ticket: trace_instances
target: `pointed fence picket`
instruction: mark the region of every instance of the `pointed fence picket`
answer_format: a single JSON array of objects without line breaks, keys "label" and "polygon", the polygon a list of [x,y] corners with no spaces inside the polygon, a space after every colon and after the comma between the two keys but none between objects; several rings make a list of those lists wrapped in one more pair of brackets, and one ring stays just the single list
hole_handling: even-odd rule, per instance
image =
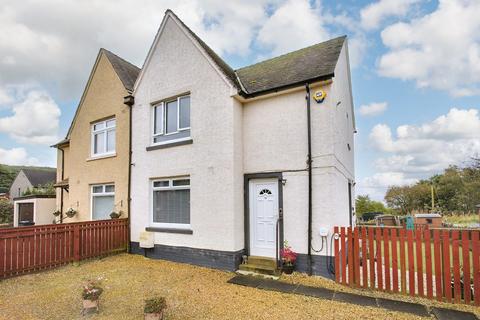
[{"label": "pointed fence picket", "polygon": [[72,262],[105,255],[113,253],[126,251],[128,238],[128,219],[112,219],[71,223],[0,229],[0,279],[52,268]]},{"label": "pointed fence picket", "polygon": [[350,227],[335,227],[334,232],[339,235],[334,239],[335,269],[335,282],[349,286],[366,288],[427,298],[445,302],[471,304],[480,306],[480,230],[436,229],[431,229],[423,227],[412,230],[407,230],[397,227],[374,227],[359,226],[354,228]]}]

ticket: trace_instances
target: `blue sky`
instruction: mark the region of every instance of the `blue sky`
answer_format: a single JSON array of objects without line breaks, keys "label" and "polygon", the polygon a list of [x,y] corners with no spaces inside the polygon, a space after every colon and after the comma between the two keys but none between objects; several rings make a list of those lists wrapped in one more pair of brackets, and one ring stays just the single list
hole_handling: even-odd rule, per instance
[{"label": "blue sky", "polygon": [[321,1],[293,0],[230,1],[208,0],[173,1],[133,0],[107,1],[62,1],[46,0],[42,2],[3,0],[0,9],[0,98],[0,163],[55,166],[55,151],[48,146],[65,136],[99,48],[105,47],[137,65],[141,66],[166,9],[170,8],[232,66],[236,68],[344,34],[348,34],[352,73],[353,91],[358,132],[356,136],[356,170],[357,194],[369,194],[380,201],[388,185],[410,183],[440,171],[450,164],[463,164],[471,156],[480,152],[480,120],[479,116],[480,74],[480,2],[472,0],[435,1],[431,0]]}]

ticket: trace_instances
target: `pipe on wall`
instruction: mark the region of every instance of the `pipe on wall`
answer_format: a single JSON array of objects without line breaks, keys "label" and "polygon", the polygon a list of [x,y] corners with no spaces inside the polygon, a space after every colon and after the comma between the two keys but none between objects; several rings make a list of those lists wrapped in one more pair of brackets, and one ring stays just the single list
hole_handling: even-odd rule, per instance
[{"label": "pipe on wall", "polygon": [[308,260],[308,274],[312,276],[312,255],[311,251],[312,237],[312,151],[311,123],[311,113],[310,106],[311,102],[309,82],[305,84],[306,94],[307,122],[307,135],[308,133],[307,142],[308,146],[307,157],[308,179],[308,248],[307,252]]},{"label": "pipe on wall", "polygon": [[[60,189],[60,223],[63,223],[63,204],[64,190],[62,186]],[[61,148],[60,147],[61,155],[62,166],[61,171],[61,181],[65,180],[64,179],[64,157],[64,150]]]},{"label": "pipe on wall", "polygon": [[129,110],[129,148],[128,173],[127,200],[128,222],[128,241],[127,245],[128,249],[127,253],[132,253],[131,244],[131,180],[132,174],[131,170],[132,164],[132,109],[134,102],[134,98],[131,94],[124,97],[124,104],[128,106]]}]

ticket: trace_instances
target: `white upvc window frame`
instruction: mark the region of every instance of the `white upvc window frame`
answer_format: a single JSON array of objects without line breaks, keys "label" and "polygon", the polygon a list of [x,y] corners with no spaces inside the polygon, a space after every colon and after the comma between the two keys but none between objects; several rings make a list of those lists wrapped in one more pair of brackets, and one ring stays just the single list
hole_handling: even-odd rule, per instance
[{"label": "white upvc window frame", "polygon": [[[93,220],[93,209],[94,197],[100,197],[113,196],[114,200],[114,206],[115,208],[115,184],[113,183],[106,183],[104,184],[95,184],[90,186],[90,220],[94,221]],[[100,193],[94,193],[94,188],[96,187],[102,187],[102,192]],[[114,187],[114,191],[112,192],[106,192],[106,187],[108,186],[112,186]],[[112,208],[113,211],[115,209],[113,208]]]},{"label": "white upvc window frame", "polygon": [[[117,123],[115,116],[107,119],[95,122],[91,124],[91,158],[96,158],[108,156],[116,154],[116,144],[117,140],[116,133],[116,121]],[[104,144],[105,152],[99,153],[95,153],[95,136],[104,132]],[[111,132],[114,131],[115,137],[115,143],[114,147],[112,151],[107,151],[108,139],[108,132]],[[104,124],[103,128],[95,130],[95,126],[100,124]],[[113,126],[107,126],[108,121],[109,122],[113,120],[115,122]]]},{"label": "white upvc window frame", "polygon": [[[191,224],[169,223],[159,223],[153,221],[154,203],[154,191],[171,190],[191,190],[191,181],[190,176],[181,176],[183,177],[167,178],[158,178],[150,180],[150,219],[149,217],[150,226],[154,227],[174,229],[186,230],[191,230]],[[177,180],[189,180],[189,184],[180,186],[173,186],[173,181]],[[154,187],[155,182],[164,182],[168,181],[169,185],[165,187]],[[191,206],[189,209],[190,219],[191,223]]]},{"label": "white upvc window frame", "polygon": [[[180,127],[180,99],[189,97],[190,101],[190,115],[191,113],[191,94],[186,94],[177,97],[173,99],[167,99],[161,102],[152,105],[151,120],[152,118],[151,131],[151,145],[158,145],[180,141],[187,140],[191,138],[190,136],[166,141],[159,142],[155,142],[155,138],[161,136],[167,136],[176,134],[182,131],[189,130],[191,129],[191,125],[187,127]],[[176,131],[168,133],[166,132],[167,124],[167,104],[175,101],[177,102],[177,116]],[[159,132],[155,132],[156,118],[156,109],[161,107],[162,121],[162,127]],[[190,121],[191,124],[191,118]]]}]

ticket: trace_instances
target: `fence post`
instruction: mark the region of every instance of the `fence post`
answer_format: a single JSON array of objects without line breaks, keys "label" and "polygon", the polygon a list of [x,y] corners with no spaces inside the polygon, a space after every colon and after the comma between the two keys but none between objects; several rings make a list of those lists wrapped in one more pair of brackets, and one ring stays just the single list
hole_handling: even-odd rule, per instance
[{"label": "fence post", "polygon": [[75,224],[74,227],[74,261],[80,261],[80,226],[79,224]]}]

